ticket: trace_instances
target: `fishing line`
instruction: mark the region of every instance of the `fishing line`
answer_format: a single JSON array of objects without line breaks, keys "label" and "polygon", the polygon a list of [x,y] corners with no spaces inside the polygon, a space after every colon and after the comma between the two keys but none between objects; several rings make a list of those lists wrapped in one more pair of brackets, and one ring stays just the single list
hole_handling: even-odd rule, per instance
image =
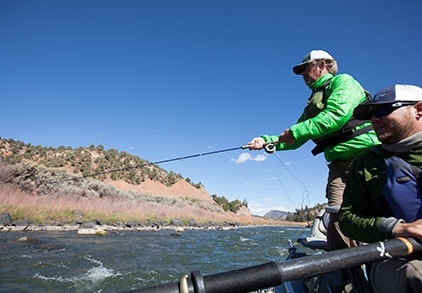
[{"label": "fishing line", "polygon": [[[279,183],[287,198],[291,204],[298,205],[299,203],[294,202],[289,195],[289,194],[283,184],[279,176],[277,174],[276,177]],[[278,172],[276,170],[275,164],[274,166],[274,161],[271,161],[274,173]]]},{"label": "fishing line", "polygon": [[306,198],[308,201],[308,206],[309,204],[309,192],[307,188],[301,179],[291,172],[287,167],[275,153],[274,155],[275,157],[291,176],[294,178],[303,186],[304,190],[304,194],[302,197],[301,207],[303,210],[303,203],[305,200]]},{"label": "fishing line", "polygon": [[[303,204],[306,198],[308,201],[308,206],[309,204],[309,193],[305,185],[302,180],[292,173],[287,167],[275,153],[276,149],[276,144],[278,143],[268,143],[264,146],[264,149],[268,154],[272,154],[293,178],[294,178],[303,186],[304,190],[304,195],[302,196],[301,209],[303,209]],[[282,188],[286,194],[286,196],[290,202],[291,203],[297,205],[299,204],[294,202],[293,202],[284,186],[281,181],[280,177],[278,175],[277,178]]]}]

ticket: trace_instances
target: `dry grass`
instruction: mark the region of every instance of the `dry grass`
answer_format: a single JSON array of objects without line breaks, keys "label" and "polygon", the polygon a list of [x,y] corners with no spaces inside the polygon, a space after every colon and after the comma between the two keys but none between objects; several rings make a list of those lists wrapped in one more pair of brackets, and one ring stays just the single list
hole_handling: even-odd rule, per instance
[{"label": "dry grass", "polygon": [[126,199],[114,197],[91,198],[78,196],[59,194],[35,195],[25,193],[14,186],[3,183],[0,187],[0,213],[6,212],[9,213],[14,221],[25,220],[39,225],[72,224],[76,221],[88,221],[99,220],[105,224],[126,223],[131,221],[142,223],[158,222],[163,223],[168,223],[176,219],[187,225],[191,220],[198,224],[218,224],[237,223],[243,225],[273,225],[290,224],[277,221],[264,219],[245,215],[239,216],[232,213],[215,212],[192,203],[179,201],[172,205],[164,205],[159,203],[146,201],[139,199]]}]

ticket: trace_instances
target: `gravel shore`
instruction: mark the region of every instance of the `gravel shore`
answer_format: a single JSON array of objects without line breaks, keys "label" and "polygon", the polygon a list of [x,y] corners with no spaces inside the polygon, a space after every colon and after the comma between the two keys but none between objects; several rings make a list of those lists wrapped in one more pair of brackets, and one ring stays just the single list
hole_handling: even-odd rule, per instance
[{"label": "gravel shore", "polygon": [[151,231],[168,230],[172,230],[176,232],[182,232],[188,230],[227,230],[239,228],[239,226],[211,226],[203,227],[185,226],[181,227],[177,226],[159,226],[155,225],[149,226],[143,226],[131,227],[123,226],[101,225],[86,226],[78,225],[73,225],[53,226],[49,225],[43,226],[32,225],[20,226],[16,226],[0,226],[0,232],[15,232],[50,231],[76,231],[80,234],[105,234],[109,231]]}]

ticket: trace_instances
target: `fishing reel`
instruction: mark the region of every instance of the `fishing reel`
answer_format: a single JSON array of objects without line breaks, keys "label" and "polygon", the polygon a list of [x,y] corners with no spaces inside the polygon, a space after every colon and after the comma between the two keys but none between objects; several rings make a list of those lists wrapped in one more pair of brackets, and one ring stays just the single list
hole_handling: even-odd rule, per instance
[{"label": "fishing reel", "polygon": [[275,152],[276,150],[276,143],[274,142],[270,143],[268,143],[264,145],[264,149],[266,153],[271,154]]},{"label": "fishing reel", "polygon": [[[275,152],[276,150],[276,144],[279,142],[269,142],[271,143],[267,143],[263,145],[263,147],[266,153],[271,154]],[[246,148],[252,149],[247,146],[243,146],[240,148],[244,149],[248,149]]]}]

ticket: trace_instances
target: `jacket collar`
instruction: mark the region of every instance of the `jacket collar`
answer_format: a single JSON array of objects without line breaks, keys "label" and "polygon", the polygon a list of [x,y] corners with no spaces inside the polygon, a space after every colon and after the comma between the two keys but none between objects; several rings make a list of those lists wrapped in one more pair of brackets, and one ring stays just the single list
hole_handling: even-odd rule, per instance
[{"label": "jacket collar", "polygon": [[329,80],[333,78],[333,76],[331,73],[327,73],[323,75],[315,81],[309,85],[309,86],[312,91],[316,91],[318,90],[325,85],[328,81]]}]

